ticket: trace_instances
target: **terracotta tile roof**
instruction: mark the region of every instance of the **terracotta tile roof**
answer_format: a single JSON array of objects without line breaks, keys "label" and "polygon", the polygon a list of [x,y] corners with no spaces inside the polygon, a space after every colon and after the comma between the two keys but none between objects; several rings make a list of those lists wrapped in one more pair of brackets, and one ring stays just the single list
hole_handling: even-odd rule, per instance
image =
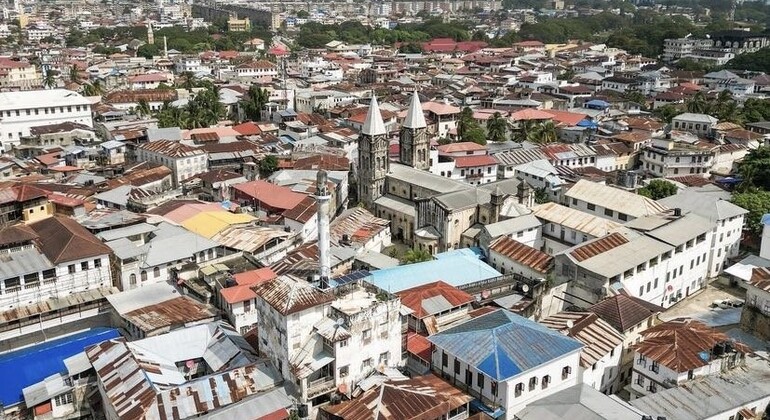
[{"label": "terracotta tile roof", "polygon": [[544,111],[536,109],[531,109],[527,108],[519,111],[517,111],[511,114],[511,118],[513,121],[528,120],[552,120],[555,116],[549,112]]},{"label": "terracotta tile roof", "polygon": [[487,155],[479,155],[475,156],[461,156],[454,159],[456,167],[461,168],[475,167],[488,166],[493,166],[497,165],[497,160],[493,156]]},{"label": "terracotta tile roof", "polygon": [[541,273],[547,273],[553,264],[553,257],[534,248],[528,246],[506,236],[503,236],[491,242],[489,247],[490,251],[494,251],[510,259]]},{"label": "terracotta tile roof", "polygon": [[580,262],[588,259],[629,242],[627,238],[620,233],[616,232],[602,238],[592,241],[573,250],[570,254],[576,261]]},{"label": "terracotta tile roof", "polygon": [[261,283],[265,281],[271,280],[277,277],[277,275],[272,269],[268,267],[264,267],[239,273],[236,273],[233,277],[235,281],[238,285],[253,285]]},{"label": "terracotta tile roof", "polygon": [[294,192],[290,188],[276,185],[262,180],[257,180],[236,185],[232,188],[273,208],[287,210],[293,208],[306,198],[306,195]]},{"label": "terracotta tile roof", "polygon": [[605,299],[588,308],[588,311],[595,313],[619,331],[624,332],[658,313],[662,312],[664,309],[638,298],[620,294]]},{"label": "terracotta tile roof", "polygon": [[257,135],[261,134],[261,130],[255,123],[251,122],[245,122],[231,127],[238,132],[243,135]]},{"label": "terracotta tile roof", "polygon": [[257,297],[256,293],[252,290],[250,286],[246,285],[238,285],[234,286],[221,289],[220,293],[222,297],[227,303],[232,304],[249,300],[254,299]]},{"label": "terracotta tile roof", "polygon": [[411,309],[415,317],[420,319],[434,314],[423,306],[423,302],[440,296],[452,307],[457,307],[471,303],[475,300],[473,296],[465,292],[442,281],[438,281],[398,292],[397,294],[401,299],[401,304]]},{"label": "terracotta tile roof", "polygon": [[446,154],[461,152],[476,151],[486,150],[486,147],[472,142],[460,142],[456,143],[451,143],[443,145],[438,146],[437,149],[439,153]]},{"label": "terracotta tile roof", "polygon": [[675,371],[680,373],[708,365],[714,358],[713,352],[717,344],[730,342],[736,351],[746,354],[751,352],[750,348],[744,344],[732,341],[729,336],[712,328],[701,322],[689,319],[676,319],[648,329],[642,333],[643,341],[633,347],[635,351]]},{"label": "terracotta tile roof", "polygon": [[671,177],[667,179],[678,182],[690,187],[699,187],[711,184],[711,181],[701,176],[693,175],[683,175],[685,176]]},{"label": "terracotta tile roof", "polygon": [[56,264],[111,254],[111,249],[105,245],[95,236],[74,220],[67,217],[53,216],[28,225],[39,236],[38,246],[50,261]]},{"label": "terracotta tile roof", "polygon": [[327,171],[346,171],[350,170],[350,161],[346,157],[328,154],[320,154],[298,159],[294,162],[293,167],[294,169],[303,170],[318,170],[323,169]]}]

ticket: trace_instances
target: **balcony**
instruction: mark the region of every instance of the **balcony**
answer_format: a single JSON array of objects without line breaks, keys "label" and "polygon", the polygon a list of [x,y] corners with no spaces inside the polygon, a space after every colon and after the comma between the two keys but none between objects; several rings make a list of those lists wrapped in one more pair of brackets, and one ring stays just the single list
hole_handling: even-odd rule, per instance
[{"label": "balcony", "polygon": [[335,389],[335,384],[334,377],[323,377],[309,382],[307,389],[308,398],[314,398],[320,395],[330,392]]}]

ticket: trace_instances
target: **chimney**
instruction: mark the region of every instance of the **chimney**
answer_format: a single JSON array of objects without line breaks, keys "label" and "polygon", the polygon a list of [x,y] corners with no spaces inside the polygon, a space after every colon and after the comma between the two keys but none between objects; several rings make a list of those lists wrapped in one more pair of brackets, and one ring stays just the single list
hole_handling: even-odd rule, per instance
[{"label": "chimney", "polygon": [[682,209],[680,208],[674,208],[674,216],[677,217],[681,217],[682,215]]},{"label": "chimney", "polygon": [[330,222],[329,218],[330,210],[330,195],[327,189],[327,174],[325,170],[319,170],[317,174],[316,192],[315,197],[316,201],[318,232],[319,266],[318,273],[321,285],[328,284],[328,280],[331,274],[330,269]]}]

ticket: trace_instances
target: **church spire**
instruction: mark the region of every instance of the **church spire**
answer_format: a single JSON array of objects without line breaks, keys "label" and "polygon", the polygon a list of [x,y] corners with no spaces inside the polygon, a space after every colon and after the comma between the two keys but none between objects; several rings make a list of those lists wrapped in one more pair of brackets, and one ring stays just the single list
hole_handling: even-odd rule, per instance
[{"label": "church spire", "polygon": [[372,136],[385,135],[387,132],[382,117],[377,100],[375,95],[373,93],[371,101],[361,133],[365,135]]},{"label": "church spire", "polygon": [[414,91],[408,111],[405,119],[402,126],[406,128],[415,129],[426,128],[427,126],[424,116],[423,110],[421,104],[417,91]]}]

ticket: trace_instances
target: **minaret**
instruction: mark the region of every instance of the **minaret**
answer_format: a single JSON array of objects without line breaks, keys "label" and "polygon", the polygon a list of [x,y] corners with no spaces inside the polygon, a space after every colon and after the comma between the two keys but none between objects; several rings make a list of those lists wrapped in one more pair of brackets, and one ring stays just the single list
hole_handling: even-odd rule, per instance
[{"label": "minaret", "polygon": [[152,24],[149,20],[147,23],[147,42],[150,46],[154,44],[154,35],[153,31]]},{"label": "minaret", "polygon": [[385,178],[389,170],[388,145],[387,133],[376,98],[373,94],[373,96],[358,141],[358,199],[367,209],[372,210],[374,201],[384,194]]},{"label": "minaret", "polygon": [[326,287],[331,274],[331,264],[329,251],[330,245],[330,222],[329,218],[330,208],[330,195],[327,188],[327,174],[325,170],[319,170],[317,174],[317,178],[315,198],[316,202],[318,233],[319,269],[318,273],[322,287]]},{"label": "minaret", "polygon": [[163,38],[164,58],[168,58],[167,38],[164,34]]},{"label": "minaret", "polygon": [[407,114],[400,131],[399,140],[400,144],[399,149],[399,156],[401,163],[423,170],[430,170],[429,147],[429,142],[426,130],[427,126],[420,101],[416,90],[413,94]]}]

